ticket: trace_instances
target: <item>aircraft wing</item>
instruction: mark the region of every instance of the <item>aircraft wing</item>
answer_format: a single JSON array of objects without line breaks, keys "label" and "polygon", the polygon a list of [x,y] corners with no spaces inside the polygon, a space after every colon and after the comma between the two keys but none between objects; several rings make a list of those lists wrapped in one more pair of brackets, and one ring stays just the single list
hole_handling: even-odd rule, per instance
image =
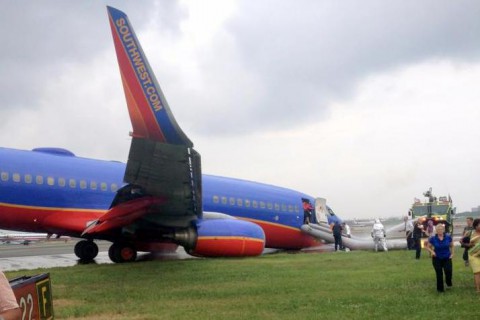
[{"label": "aircraft wing", "polygon": [[[118,193],[109,212],[101,219],[97,221],[97,227],[91,226],[84,233],[91,234],[132,224],[138,219],[148,217],[149,222],[164,226],[169,225],[178,227],[187,226],[202,215],[201,192],[201,175],[200,156],[193,148],[193,144],[178,125],[159,86],[132,27],[126,15],[115,8],[107,7],[116,52],[123,86],[133,130],[132,139],[124,180],[127,184],[124,190]],[[152,201],[143,203],[143,209],[136,208],[129,212],[122,203],[135,199],[138,195],[152,197]]]},{"label": "aircraft wing", "polygon": [[116,229],[124,226],[131,225],[134,221],[148,213],[149,210],[156,205],[162,204],[164,200],[157,197],[141,197],[143,198],[136,199],[116,205],[94,223],[93,223],[86,228],[82,235],[91,235],[95,234],[108,233],[108,231]]}]

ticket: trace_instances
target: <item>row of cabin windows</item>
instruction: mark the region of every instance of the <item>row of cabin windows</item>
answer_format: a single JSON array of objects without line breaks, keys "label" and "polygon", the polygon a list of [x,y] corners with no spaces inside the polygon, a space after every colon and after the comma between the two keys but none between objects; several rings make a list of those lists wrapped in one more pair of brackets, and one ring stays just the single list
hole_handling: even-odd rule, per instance
[{"label": "row of cabin windows", "polygon": [[[104,182],[98,183],[94,181],[87,182],[86,180],[81,180],[60,178],[46,177],[39,175],[34,176],[30,174],[25,174],[22,179],[21,175],[17,173],[11,174],[11,178],[13,182],[20,183],[23,181],[23,183],[30,184],[34,183],[38,185],[42,185],[46,183],[47,185],[52,186],[58,185],[60,187],[64,187],[68,186],[73,189],[77,187],[77,183],[80,189],[87,189],[88,186],[92,190],[100,189],[102,191],[107,191],[109,188],[111,192],[116,192],[118,189],[118,185],[114,183],[108,184]],[[1,171],[0,176],[1,181],[7,182],[10,178],[10,173]]]},{"label": "row of cabin windows", "polygon": [[288,212],[294,212],[299,213],[299,205],[291,205],[267,202],[254,200],[245,199],[230,197],[213,195],[213,203],[226,205],[228,204],[232,206],[245,207],[249,208],[250,207],[264,209],[266,208],[270,210],[281,211],[279,210],[286,212],[288,209]]}]

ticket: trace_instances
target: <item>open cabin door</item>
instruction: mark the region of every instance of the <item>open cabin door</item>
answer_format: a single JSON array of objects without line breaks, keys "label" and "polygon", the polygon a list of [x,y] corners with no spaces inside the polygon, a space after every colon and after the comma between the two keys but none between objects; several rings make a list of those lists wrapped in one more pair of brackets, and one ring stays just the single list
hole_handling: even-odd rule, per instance
[{"label": "open cabin door", "polygon": [[326,199],[324,198],[316,198],[315,201],[315,214],[316,222],[319,224],[328,224],[327,214],[328,212],[326,204]]}]

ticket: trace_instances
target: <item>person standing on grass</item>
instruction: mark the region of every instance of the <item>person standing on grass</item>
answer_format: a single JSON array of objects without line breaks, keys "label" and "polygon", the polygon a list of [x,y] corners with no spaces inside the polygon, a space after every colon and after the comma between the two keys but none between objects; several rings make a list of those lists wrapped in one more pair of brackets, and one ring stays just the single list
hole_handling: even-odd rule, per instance
[{"label": "person standing on grass", "polygon": [[407,246],[407,250],[410,250],[414,248],[413,233],[414,226],[413,221],[411,217],[411,213],[409,211],[409,214],[405,222],[405,227]]},{"label": "person standing on grass", "polygon": [[448,289],[452,287],[452,259],[454,255],[454,250],[452,238],[449,234],[445,234],[445,226],[442,224],[437,224],[435,229],[437,234],[429,238],[426,249],[431,253],[432,259],[432,264],[436,274],[437,292],[444,292],[443,274],[445,274],[445,281]]},{"label": "person standing on grass", "polygon": [[417,260],[420,259],[421,253],[421,241],[423,233],[423,226],[421,222],[419,221],[418,220],[415,224],[412,235],[414,243],[414,246],[416,250],[416,256],[415,256]]},{"label": "person standing on grass", "polygon": [[466,225],[463,231],[462,238],[460,241],[461,247],[465,248],[464,249],[464,252],[462,257],[464,261],[465,267],[469,266],[469,259],[468,254],[470,238],[471,234],[474,229],[473,224],[473,218],[471,217],[467,217],[466,220]]},{"label": "person standing on grass", "polygon": [[349,225],[344,222],[342,223],[342,227],[346,236],[346,237],[351,238],[351,230]]},{"label": "person standing on grass", "polygon": [[469,247],[469,263],[471,267],[474,274],[474,281],[476,289],[476,292],[480,294],[480,219],[478,218],[474,220],[472,225],[474,229],[471,234],[470,238]]},{"label": "person standing on grass", "polygon": [[435,233],[436,229],[432,220],[428,220],[427,222],[427,226],[425,232],[425,233],[427,236],[429,238],[435,235]]},{"label": "person standing on grass", "polygon": [[383,249],[384,252],[388,251],[386,241],[386,234],[385,229],[383,225],[380,221],[381,220],[377,218],[372,228],[371,235],[374,241],[374,246],[376,253],[378,250],[379,244]]},{"label": "person standing on grass", "polygon": [[21,311],[17,302],[15,296],[11,287],[8,281],[3,272],[0,271],[0,320],[20,320],[22,316]]},{"label": "person standing on grass", "polygon": [[334,238],[335,244],[335,251],[337,251],[337,246],[338,248],[338,249],[342,249],[342,227],[338,221],[336,221],[331,227]]},{"label": "person standing on grass", "polygon": [[[351,233],[350,226],[344,222],[341,224],[343,232],[347,238],[351,238]],[[342,250],[345,250],[346,248],[342,239]]]}]

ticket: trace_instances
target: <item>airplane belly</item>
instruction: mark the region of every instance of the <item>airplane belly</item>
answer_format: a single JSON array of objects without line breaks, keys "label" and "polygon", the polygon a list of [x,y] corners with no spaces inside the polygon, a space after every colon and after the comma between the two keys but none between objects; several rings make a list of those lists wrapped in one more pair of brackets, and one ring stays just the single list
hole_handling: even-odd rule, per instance
[{"label": "airplane belly", "polygon": [[265,247],[269,248],[298,250],[304,248],[321,245],[323,243],[312,237],[301,232],[300,228],[287,227],[289,226],[271,224],[257,221],[256,223],[261,226],[264,231],[266,236],[266,240]]},{"label": "airplane belly", "polygon": [[33,232],[54,233],[64,235],[79,236],[86,226],[87,222],[98,219],[104,212],[100,210],[81,210],[73,209],[47,208],[13,205],[2,203],[0,206],[0,228],[6,229]]}]

